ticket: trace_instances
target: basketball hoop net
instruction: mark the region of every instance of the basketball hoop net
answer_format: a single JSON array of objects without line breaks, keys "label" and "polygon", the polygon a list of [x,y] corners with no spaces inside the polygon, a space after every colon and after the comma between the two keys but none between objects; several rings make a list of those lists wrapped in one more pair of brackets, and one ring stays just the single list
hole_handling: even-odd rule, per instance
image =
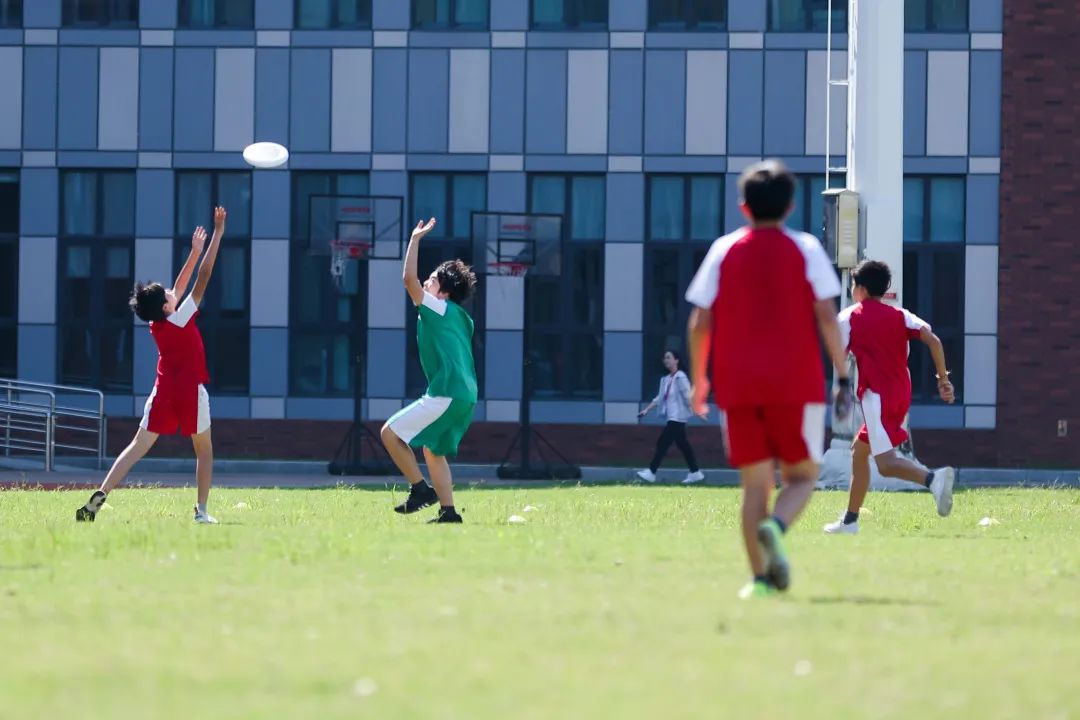
[{"label": "basketball hoop net", "polygon": [[347,239],[338,239],[330,243],[331,256],[330,273],[335,283],[340,286],[344,275],[347,261],[352,260],[358,260],[366,257],[371,247],[370,242]]}]

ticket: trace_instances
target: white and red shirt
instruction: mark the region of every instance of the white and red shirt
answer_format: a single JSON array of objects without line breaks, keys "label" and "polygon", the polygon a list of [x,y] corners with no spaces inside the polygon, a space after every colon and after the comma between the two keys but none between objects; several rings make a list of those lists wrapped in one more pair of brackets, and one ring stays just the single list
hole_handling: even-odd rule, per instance
[{"label": "white and red shirt", "polygon": [[872,298],[842,310],[838,318],[845,347],[855,356],[858,369],[858,397],[868,390],[880,395],[887,403],[910,403],[912,390],[908,361],[910,341],[919,338],[923,328],[929,329],[930,325],[906,309],[891,306],[877,299]]},{"label": "white and red shirt", "polygon": [[839,280],[820,242],[811,235],[780,227],[757,229],[745,227],[715,241],[686,292],[686,300],[697,307],[713,311],[710,344],[710,378],[715,400],[721,409],[773,405],[793,405],[825,402],[825,382],[814,302],[840,296]]},{"label": "white and red shirt", "polygon": [[188,385],[195,386],[209,382],[204,345],[200,332],[195,321],[199,315],[198,308],[190,294],[174,312],[163,320],[149,322],[149,328],[159,352],[155,385],[169,384],[180,386]]}]

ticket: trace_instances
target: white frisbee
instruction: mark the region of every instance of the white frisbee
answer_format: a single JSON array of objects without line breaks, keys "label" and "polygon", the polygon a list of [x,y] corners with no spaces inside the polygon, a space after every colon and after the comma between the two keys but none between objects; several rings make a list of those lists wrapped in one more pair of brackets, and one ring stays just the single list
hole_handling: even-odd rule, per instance
[{"label": "white frisbee", "polygon": [[259,142],[247,146],[243,152],[244,160],[253,167],[266,169],[280,167],[288,161],[289,155],[288,150],[281,144],[270,142]]}]

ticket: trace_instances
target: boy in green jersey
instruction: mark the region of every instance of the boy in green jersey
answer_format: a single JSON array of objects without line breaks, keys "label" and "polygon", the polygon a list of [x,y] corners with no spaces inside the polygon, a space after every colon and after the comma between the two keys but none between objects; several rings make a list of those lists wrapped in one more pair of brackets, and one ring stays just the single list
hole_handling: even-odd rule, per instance
[{"label": "boy in green jersey", "polygon": [[[460,304],[471,296],[477,281],[470,267],[458,259],[444,262],[433,271],[422,285],[418,278],[417,259],[421,239],[433,229],[436,221],[433,217],[426,223],[420,221],[412,233],[405,257],[403,279],[408,295],[418,310],[417,341],[421,364],[429,384],[424,396],[391,417],[382,428],[381,437],[394,462],[412,486],[406,502],[395,507],[396,512],[408,514],[439,502],[441,507],[432,523],[462,523],[462,518],[454,509],[451,472],[446,457],[457,454],[458,444],[470,425],[478,393],[472,349],[473,321]],[[425,482],[413,450],[416,446],[422,448],[434,488]]]}]

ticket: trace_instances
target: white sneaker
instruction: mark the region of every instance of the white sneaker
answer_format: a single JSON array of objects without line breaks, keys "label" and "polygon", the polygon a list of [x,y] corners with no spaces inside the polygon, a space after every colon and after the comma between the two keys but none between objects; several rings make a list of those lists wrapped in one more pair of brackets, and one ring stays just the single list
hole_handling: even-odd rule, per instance
[{"label": "white sneaker", "polygon": [[655,483],[657,479],[656,475],[649,469],[643,469],[636,473],[639,478],[646,482],[651,483]]},{"label": "white sneaker", "polygon": [[858,520],[848,524],[843,523],[844,514],[841,514],[837,521],[825,525],[823,529],[826,534],[858,534],[859,530]]},{"label": "white sneaker", "polygon": [[951,513],[953,498],[953,487],[955,480],[955,469],[951,467],[946,467],[934,471],[932,479],[929,487],[935,499],[938,513],[940,517],[946,517]]},{"label": "white sneaker", "polygon": [[198,524],[218,524],[218,521],[213,517],[207,513],[200,513],[196,506],[194,514],[194,522]]},{"label": "white sneaker", "polygon": [[689,485],[701,482],[705,479],[704,473],[700,471],[690,472],[682,482],[683,485]]}]

